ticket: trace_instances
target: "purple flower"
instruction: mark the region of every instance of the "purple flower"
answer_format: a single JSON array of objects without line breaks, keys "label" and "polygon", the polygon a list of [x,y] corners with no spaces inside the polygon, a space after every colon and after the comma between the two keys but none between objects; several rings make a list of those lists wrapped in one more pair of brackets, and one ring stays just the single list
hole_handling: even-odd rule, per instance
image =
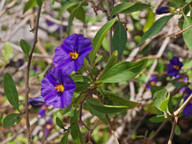
[{"label": "purple flower", "polygon": [[18,59],[18,61],[19,67],[23,66],[24,62],[24,60],[22,59]]},{"label": "purple flower", "polygon": [[178,57],[173,57],[170,61],[170,62],[167,68],[167,72],[169,76],[177,76],[180,70],[183,65],[183,64],[184,63],[180,62]]},{"label": "purple flower", "polygon": [[56,48],[55,53],[55,55],[53,59],[53,64],[56,65],[54,66],[62,69],[66,72],[65,73],[69,74],[73,71],[75,71],[77,72],[81,67],[83,65],[84,59],[89,53],[92,49],[92,44],[90,40],[84,37],[80,34],[73,34],[73,35],[66,37],[64,41],[61,46]]},{"label": "purple flower", "polygon": [[[182,76],[178,74],[176,77],[177,78],[178,78],[180,79],[175,82],[187,82],[188,80],[186,76]],[[178,91],[183,92],[185,91],[185,87],[183,87]]]},{"label": "purple flower", "polygon": [[39,64],[34,64],[33,69],[35,73],[39,72],[40,71],[38,65]]},{"label": "purple flower", "polygon": [[150,80],[147,84],[147,89],[150,89],[150,86],[154,86],[156,84],[157,80],[157,76],[153,75]]},{"label": "purple flower", "polygon": [[[54,26],[52,25],[56,24],[51,21],[47,19],[45,21],[48,26]],[[52,17],[53,17],[53,14],[52,13],[48,14]]]},{"label": "purple flower", "polygon": [[29,103],[33,106],[41,106],[45,104],[45,102],[42,96],[38,96],[38,97],[33,98],[28,101],[28,103]]},{"label": "purple flower", "polygon": [[166,6],[162,6],[164,7],[158,7],[160,8],[156,9],[156,14],[160,14],[159,15],[161,14],[168,13],[170,12],[170,8]]},{"label": "purple flower", "polygon": [[46,105],[53,105],[54,108],[63,108],[67,106],[71,103],[71,99],[73,95],[73,90],[77,89],[76,88],[74,81],[64,72],[64,70],[56,68],[52,68],[54,69],[49,70],[48,74],[46,76],[42,81],[42,85],[41,94],[43,96],[46,103]]},{"label": "purple flower", "polygon": [[39,111],[39,115],[42,119],[43,118],[47,109],[47,106],[43,105]]},{"label": "purple flower", "polygon": [[[187,117],[189,117],[192,112],[192,100],[190,100],[190,101],[185,107],[183,110],[184,115]],[[189,88],[187,88],[186,92],[187,96],[185,96],[184,101],[192,94],[192,90]]]},{"label": "purple flower", "polygon": [[52,123],[52,117],[51,117],[46,124],[46,129],[45,130],[44,137],[46,137],[50,131],[52,126],[51,127]]}]

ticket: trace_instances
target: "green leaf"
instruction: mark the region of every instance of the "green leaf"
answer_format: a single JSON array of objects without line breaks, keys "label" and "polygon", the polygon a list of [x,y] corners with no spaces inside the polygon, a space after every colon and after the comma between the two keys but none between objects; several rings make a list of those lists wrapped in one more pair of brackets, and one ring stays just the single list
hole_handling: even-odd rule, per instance
[{"label": "green leaf", "polygon": [[20,41],[20,45],[22,49],[26,56],[28,56],[30,51],[30,46],[25,40],[21,39]]},{"label": "green leaf", "polygon": [[44,1],[45,0],[36,0],[37,3],[39,7],[42,7],[42,5]]},{"label": "green leaf", "polygon": [[168,112],[168,104],[170,96],[170,93],[167,93],[166,89],[161,89],[163,90],[160,90],[155,93],[153,98],[154,102],[154,106],[160,110],[166,112]]},{"label": "green leaf", "polygon": [[108,105],[96,104],[94,99],[92,98],[88,99],[87,98],[87,103],[97,111],[102,113],[109,114],[120,112],[121,112],[129,108],[128,106],[120,106]]},{"label": "green leaf", "polygon": [[143,32],[146,32],[152,25],[155,19],[155,15],[151,9],[149,8],[146,10],[148,11],[145,25],[143,29]]},{"label": "green leaf", "polygon": [[171,18],[172,18],[173,15],[170,15],[162,17],[155,22],[148,31],[146,31],[142,37],[140,42],[139,42],[138,46],[141,46],[144,42],[145,40],[152,37],[160,32]]},{"label": "green leaf", "polygon": [[108,71],[102,78],[95,82],[98,83],[116,83],[124,81],[127,81],[132,79],[138,75],[145,67],[147,62],[147,59],[144,59],[135,63],[127,62],[128,61],[121,62],[116,64],[108,70]]},{"label": "green leaf", "polygon": [[68,105],[68,106],[64,108],[64,115],[66,116],[70,116],[70,117],[74,116],[74,112],[72,104]]},{"label": "green leaf", "polygon": [[63,129],[64,128],[63,123],[57,116],[56,119],[56,123],[59,127]]},{"label": "green leaf", "polygon": [[14,113],[8,115],[4,118],[3,122],[3,126],[4,128],[8,128],[14,124],[16,122],[17,122],[18,119],[20,119],[20,114]]},{"label": "green leaf", "polygon": [[84,144],[84,139],[79,128],[79,126],[77,122],[78,122],[78,120],[79,112],[76,110],[75,110],[73,118],[72,116],[70,120],[71,128],[71,135],[76,144]]},{"label": "green leaf", "polygon": [[[192,33],[192,28],[189,29],[184,32],[183,33],[183,37],[186,44],[190,51],[192,51],[192,39],[191,41]],[[192,25],[192,19],[186,16],[184,16],[184,19],[183,30],[187,28]]]},{"label": "green leaf", "polygon": [[8,42],[7,41],[4,45],[4,49],[2,50],[2,54],[4,59],[6,63],[9,63],[9,61],[12,55],[12,50],[13,52],[11,44]]},{"label": "green leaf", "polygon": [[90,79],[87,77],[79,75],[76,75],[72,77],[75,83],[76,87],[75,92],[82,92],[86,90],[87,90],[91,83]]},{"label": "green leaf", "polygon": [[79,4],[75,3],[67,2],[69,3],[65,3],[60,10],[59,15],[60,17],[63,13],[63,12],[72,7]]},{"label": "green leaf", "polygon": [[4,92],[8,100],[12,106],[18,110],[19,110],[19,104],[18,95],[15,84],[10,74],[8,73],[7,72],[4,76],[4,80],[3,82],[4,88]]},{"label": "green leaf", "polygon": [[99,80],[105,75],[112,66],[116,64],[118,60],[117,61],[118,51],[114,51],[107,64],[104,69],[102,74],[100,75]]},{"label": "green leaf", "polygon": [[124,49],[125,49],[125,45],[127,41],[127,34],[125,30],[123,25],[119,22],[118,22],[113,36],[113,40],[112,43],[113,47],[113,51],[117,50],[118,52],[118,59],[120,59]]},{"label": "green leaf", "polygon": [[117,5],[112,9],[111,16],[112,16],[119,13],[129,13],[137,11],[139,11],[148,7],[150,7],[150,5],[144,4],[140,2],[132,3],[128,2],[124,2],[122,3]]},{"label": "green leaf", "polygon": [[60,144],[68,144],[68,134],[70,133],[66,132],[62,138],[60,142]]},{"label": "green leaf", "polygon": [[164,88],[165,87],[155,86],[156,85],[152,86],[151,84],[150,88],[153,96],[155,93],[156,92]]},{"label": "green leaf", "polygon": [[122,12],[123,13],[130,13],[143,10],[144,9],[150,7],[150,5],[139,2],[136,2],[134,5],[127,9]]},{"label": "green leaf", "polygon": [[74,8],[70,15],[68,22],[67,33],[69,35],[70,35],[71,27],[73,20],[76,14],[77,13],[80,6],[81,5],[77,5],[76,8]]},{"label": "green leaf", "polygon": [[160,111],[153,105],[146,105],[145,107],[144,105],[144,110],[152,114],[159,114],[157,113],[162,112]]},{"label": "green leaf", "polygon": [[179,126],[177,125],[176,125],[174,133],[177,135],[180,135],[181,134],[181,130]]},{"label": "green leaf", "polygon": [[[86,109],[87,110],[93,115],[97,116],[104,124],[108,124],[107,119],[106,121],[105,114],[100,112],[99,112],[94,108],[87,102],[86,103],[85,107]],[[100,104],[98,100],[99,99],[91,99],[92,102],[96,104]]]},{"label": "green leaf", "polygon": [[164,116],[165,115],[157,115],[152,117],[148,120],[154,123],[158,123],[162,122],[166,120]]},{"label": "green leaf", "polygon": [[131,109],[139,105],[139,103],[134,102],[122,97],[120,97],[116,95],[111,92],[105,91],[104,94],[104,96],[110,99],[113,103],[115,105],[127,106],[129,110],[130,109]]},{"label": "green leaf", "polygon": [[85,9],[81,6],[76,10],[79,12],[75,13],[75,17],[83,22],[85,22]]},{"label": "green leaf", "polygon": [[[181,7],[185,5],[185,2],[182,0],[171,0],[171,4],[172,2],[175,6],[176,4],[176,7]],[[186,0],[184,1],[188,2]]]},{"label": "green leaf", "polygon": [[97,33],[92,41],[93,50],[91,51],[89,56],[91,64],[93,64],[93,62],[95,58],[97,52],[101,45],[104,38],[109,30],[113,25],[116,21],[117,19],[117,17],[114,18],[106,23],[107,24],[103,25]]},{"label": "green leaf", "polygon": [[121,3],[117,5],[112,9],[111,16],[115,15],[116,14],[120,13],[125,10],[129,8],[135,4],[133,3],[128,2],[124,2],[122,3]]},{"label": "green leaf", "polygon": [[23,14],[27,11],[32,8],[37,4],[36,1],[37,0],[29,0],[25,5],[23,10]]}]

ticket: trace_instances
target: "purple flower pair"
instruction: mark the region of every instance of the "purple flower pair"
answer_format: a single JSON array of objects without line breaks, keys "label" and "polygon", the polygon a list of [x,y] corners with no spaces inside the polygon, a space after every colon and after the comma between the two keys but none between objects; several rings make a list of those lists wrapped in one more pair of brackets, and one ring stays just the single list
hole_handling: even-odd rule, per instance
[{"label": "purple flower pair", "polygon": [[64,41],[61,46],[56,48],[55,53],[55,55],[53,59],[53,63],[55,67],[55,68],[51,69],[46,76],[42,81],[42,85],[41,94],[43,97],[46,103],[46,105],[53,105],[55,109],[56,108],[63,108],[67,106],[71,103],[71,99],[73,95],[73,92],[76,88],[75,83],[72,78],[67,75],[74,71],[76,72],[82,67],[84,60],[84,59],[89,53],[92,49],[92,45],[90,40],[84,37],[80,34],[74,34],[72,35],[67,37]]}]

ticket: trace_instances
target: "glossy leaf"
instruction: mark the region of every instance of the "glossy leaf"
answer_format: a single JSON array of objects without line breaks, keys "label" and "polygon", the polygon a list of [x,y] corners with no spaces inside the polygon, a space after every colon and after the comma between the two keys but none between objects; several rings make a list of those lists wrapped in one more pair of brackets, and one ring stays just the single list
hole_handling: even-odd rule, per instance
[{"label": "glossy leaf", "polygon": [[26,56],[28,56],[30,51],[30,46],[25,40],[21,39],[20,41],[20,45],[22,49]]},{"label": "glossy leaf", "polygon": [[148,31],[146,31],[142,37],[140,42],[139,42],[138,46],[141,46],[144,42],[146,40],[149,38],[150,38],[159,33],[164,27],[167,23],[172,17],[174,15],[170,15],[162,17],[155,22]]},{"label": "glossy leaf", "polygon": [[36,1],[37,0],[29,0],[25,5],[23,10],[23,14],[27,11],[32,8],[37,4]]},{"label": "glossy leaf", "polygon": [[155,18],[155,14],[153,12],[149,7],[147,10],[148,11],[145,25],[143,29],[143,32],[145,32],[151,27],[154,22]]},{"label": "glossy leaf", "polygon": [[129,8],[135,4],[133,3],[128,2],[124,2],[122,3],[121,3],[117,5],[112,9],[111,16],[115,15],[116,14],[120,13],[125,10]]},{"label": "glossy leaf", "polygon": [[155,93],[156,92],[164,88],[165,87],[155,86],[156,85],[152,86],[151,84],[150,88],[153,96]]},{"label": "glossy leaf", "polygon": [[87,99],[87,103],[97,111],[103,113],[111,114],[114,113],[121,112],[129,108],[127,107],[129,106],[120,106],[108,105],[96,104],[93,98],[89,98],[91,99]]},{"label": "glossy leaf", "polygon": [[70,116],[70,117],[74,116],[74,112],[72,104],[68,105],[68,106],[64,108],[64,115],[66,116]]},{"label": "glossy leaf", "polygon": [[[184,32],[183,33],[183,37],[186,44],[190,51],[192,51],[192,39],[191,41],[192,35],[192,28],[189,29]],[[184,19],[183,30],[187,28],[192,25],[192,19],[186,16],[184,16]]]},{"label": "glossy leaf", "polygon": [[9,102],[12,106],[18,110],[19,110],[19,103],[17,90],[14,82],[10,74],[8,73],[7,72],[4,76],[4,80],[3,82],[4,88],[4,92]]},{"label": "glossy leaf", "polygon": [[161,111],[157,109],[154,105],[146,105],[145,107],[144,105],[144,110],[152,114],[158,114],[160,111],[161,113]]},{"label": "glossy leaf", "polygon": [[130,109],[131,109],[139,105],[139,103],[134,102],[122,97],[120,97],[116,95],[111,92],[105,91],[104,94],[104,96],[110,99],[113,103],[115,105],[127,106],[129,110]]},{"label": "glossy leaf", "polygon": [[73,118],[72,116],[70,120],[71,128],[71,135],[76,144],[84,144],[83,136],[82,136],[78,123],[77,124],[78,120],[79,112],[76,110],[75,110]]},{"label": "glossy leaf", "polygon": [[6,63],[9,63],[9,61],[12,55],[13,50],[11,44],[8,42],[7,41],[4,45],[4,47],[2,51],[2,54],[4,59]]},{"label": "glossy leaf", "polygon": [[167,93],[166,89],[161,89],[163,90],[160,90],[155,93],[153,98],[154,102],[154,106],[160,110],[166,112],[168,112],[168,104],[170,96],[170,93]]},{"label": "glossy leaf", "polygon": [[113,25],[116,21],[117,19],[117,17],[114,18],[106,23],[107,24],[103,25],[97,33],[92,41],[93,50],[90,52],[89,56],[91,64],[93,64],[93,62],[95,58],[97,52],[101,45],[104,38],[109,30]]},{"label": "glossy leaf", "polygon": [[157,115],[152,117],[148,120],[155,123],[159,123],[165,121],[166,120],[164,116],[165,115]]},{"label": "glossy leaf", "polygon": [[67,34],[70,35],[71,27],[72,23],[76,13],[78,12],[78,7],[79,9],[80,5],[77,5],[77,7],[73,9],[73,11],[71,13],[68,21]]},{"label": "glossy leaf", "polygon": [[75,17],[83,22],[85,22],[85,10],[81,5],[77,10],[77,14],[76,12]]},{"label": "glossy leaf", "polygon": [[144,9],[150,7],[150,5],[139,2],[136,2],[134,5],[127,9],[122,12],[125,13],[130,13],[143,10]]},{"label": "glossy leaf", "polygon": [[42,7],[42,5],[44,1],[45,0],[36,0],[37,3],[39,7]]},{"label": "glossy leaf", "polygon": [[76,87],[75,92],[82,92],[88,89],[88,87],[89,87],[91,82],[89,78],[84,76],[78,75],[76,75],[72,77],[75,83]]},{"label": "glossy leaf", "polygon": [[181,130],[179,126],[177,125],[176,125],[174,133],[177,135],[180,135],[181,134]]},{"label": "glossy leaf", "polygon": [[[105,117],[105,115],[106,114],[99,112],[94,108],[87,102],[85,106],[86,110],[88,110],[91,114],[96,116],[105,124],[107,124],[108,123]],[[98,100],[99,99],[91,99],[91,101],[95,104],[100,104]]]},{"label": "glossy leaf", "polygon": [[95,82],[98,83],[116,83],[124,81],[127,81],[132,79],[138,75],[145,67],[147,62],[147,59],[144,59],[140,61],[135,63],[127,62],[128,61],[121,62],[116,64],[108,70],[108,71],[102,78]]},{"label": "glossy leaf", "polygon": [[69,2],[67,2],[69,3],[65,3],[60,10],[59,15],[60,17],[63,13],[63,12],[72,7],[79,4]]},{"label": "glossy leaf", "polygon": [[113,47],[113,51],[117,50],[118,52],[118,59],[120,59],[123,52],[125,48],[125,45],[127,41],[127,34],[123,25],[119,22],[118,22],[114,33],[112,43]]},{"label": "glossy leaf", "polygon": [[14,113],[8,115],[4,118],[3,122],[3,126],[4,128],[8,128],[16,123],[19,118],[20,118],[20,114]]},{"label": "glossy leaf", "polygon": [[63,129],[64,128],[63,123],[57,116],[56,119],[56,123],[59,127]]},{"label": "glossy leaf", "polygon": [[70,133],[66,132],[62,138],[60,142],[60,144],[68,144],[68,134]]},{"label": "glossy leaf", "polygon": [[112,10],[111,14],[112,16],[119,13],[129,13],[137,11],[144,9],[148,7],[150,7],[150,5],[144,4],[140,2],[133,3],[127,2],[123,2],[123,3],[116,5]]},{"label": "glossy leaf", "polygon": [[102,74],[100,75],[99,79],[101,79],[108,71],[111,67],[117,63],[118,59],[117,60],[118,52],[119,51],[114,51],[107,64],[104,69]]}]

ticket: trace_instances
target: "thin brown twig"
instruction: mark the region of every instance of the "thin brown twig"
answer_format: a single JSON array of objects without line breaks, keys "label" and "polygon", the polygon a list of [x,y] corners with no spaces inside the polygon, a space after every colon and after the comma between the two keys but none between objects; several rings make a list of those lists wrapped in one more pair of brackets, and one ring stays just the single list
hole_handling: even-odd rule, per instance
[{"label": "thin brown twig", "polygon": [[174,112],[173,112],[172,116],[174,117],[174,123],[173,123],[171,132],[168,142],[168,144],[172,144],[172,140],[174,135],[174,131],[177,123],[178,121],[178,117],[179,115],[185,107],[190,101],[192,98],[192,93],[179,108]]},{"label": "thin brown twig", "polygon": [[178,117],[177,115],[174,119],[174,123],[173,123],[170,136],[168,142],[168,144],[172,144],[172,140],[174,135],[175,128],[178,121]]},{"label": "thin brown twig", "polygon": [[152,136],[152,137],[148,139],[149,144],[155,137],[156,137],[163,127],[167,124],[168,120],[167,120],[163,122],[155,132]]},{"label": "thin brown twig", "polygon": [[31,49],[29,54],[27,66],[26,73],[25,86],[26,84],[25,99],[25,103],[26,119],[27,134],[28,142],[29,144],[31,143],[30,138],[30,127],[29,118],[28,103],[29,87],[29,77],[30,67],[32,59],[33,52],[35,48],[35,46],[37,42],[38,28],[39,24],[39,20],[41,11],[41,7],[39,7],[36,21],[35,28],[35,32],[33,45]]}]

